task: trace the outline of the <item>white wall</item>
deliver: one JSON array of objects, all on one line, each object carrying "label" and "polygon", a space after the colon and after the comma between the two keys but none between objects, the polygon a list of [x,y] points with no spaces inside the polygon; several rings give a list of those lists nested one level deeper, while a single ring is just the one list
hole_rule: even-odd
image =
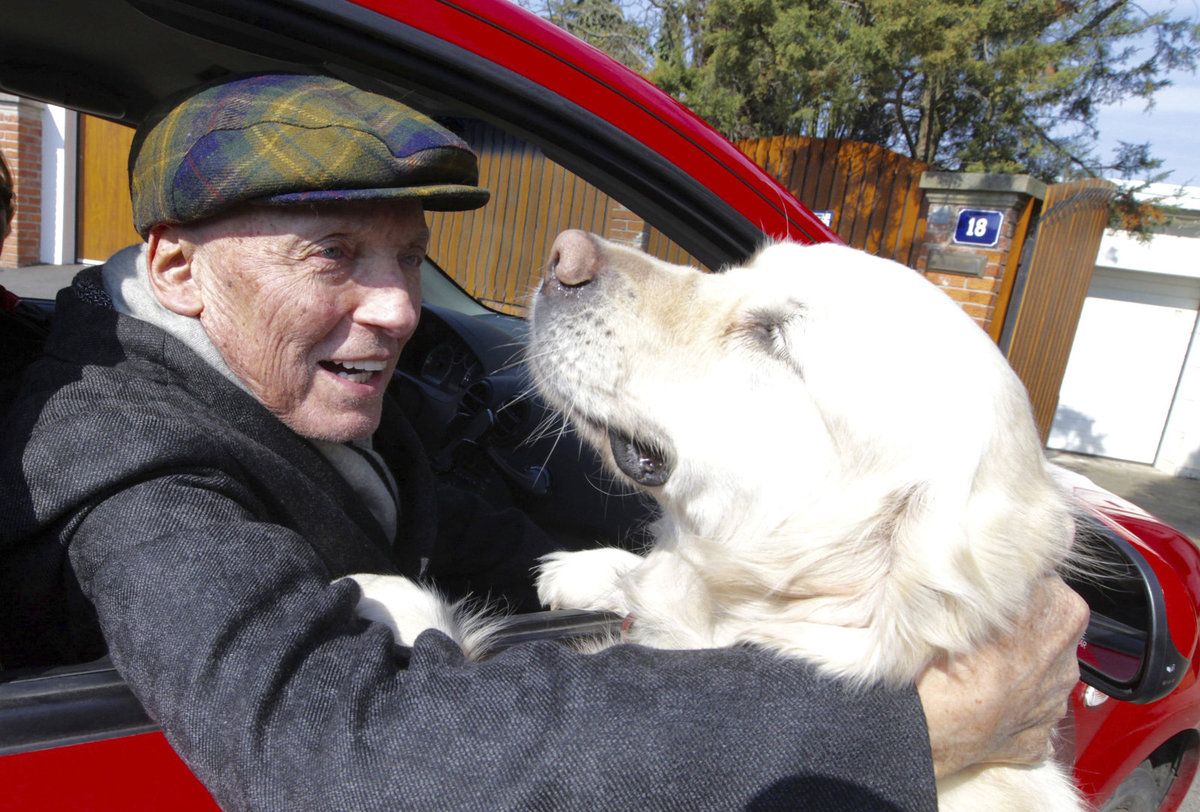
[{"label": "white wall", "polygon": [[1200,238],[1175,236],[1163,234],[1152,235],[1148,242],[1141,242],[1126,231],[1105,230],[1097,255],[1096,265],[1124,270],[1139,271],[1200,278]]},{"label": "white wall", "polygon": [[1168,420],[1159,454],[1154,467],[1172,474],[1200,479],[1200,319],[1193,331],[1189,350],[1171,413]]},{"label": "white wall", "polygon": [[42,117],[42,203],[39,253],[41,262],[52,264],[67,264],[75,262],[76,139],[77,114],[64,108],[46,105]]},{"label": "white wall", "polygon": [[[1173,402],[1153,467],[1171,474],[1200,478],[1200,319],[1194,326]],[[1143,244],[1126,232],[1109,230],[1104,235],[1097,256],[1097,266],[1200,279],[1200,238],[1158,234]],[[1121,391],[1119,381],[1113,381],[1112,397],[1137,397],[1137,392]]]}]

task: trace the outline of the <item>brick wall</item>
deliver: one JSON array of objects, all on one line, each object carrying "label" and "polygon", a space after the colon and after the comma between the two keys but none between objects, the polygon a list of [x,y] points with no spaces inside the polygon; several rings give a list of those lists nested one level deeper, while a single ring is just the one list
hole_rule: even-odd
[{"label": "brick wall", "polygon": [[15,215],[12,232],[6,241],[0,257],[0,267],[16,267],[37,263],[40,257],[42,136],[41,128],[42,104],[0,93],[0,146],[15,182]]},{"label": "brick wall", "polygon": [[983,277],[968,277],[937,272],[928,272],[926,277],[961,305],[962,309],[987,331],[991,328],[999,290],[1001,269],[998,263],[989,263]]},{"label": "brick wall", "polygon": [[932,270],[925,270],[925,276],[959,304],[983,329],[990,331],[995,313],[1015,227],[1020,213],[1016,205],[1003,209],[1005,216],[997,245],[992,248],[979,248],[954,245],[952,239],[956,221],[938,222],[936,217],[927,223],[924,240],[916,255],[915,265],[918,269],[928,269],[930,249],[935,248],[945,252],[984,257],[984,264],[979,276]]},{"label": "brick wall", "polygon": [[608,239],[640,249],[645,250],[647,246],[647,225],[645,220],[616,200],[612,198],[609,203],[607,224],[604,236]]},{"label": "brick wall", "polygon": [[[1007,301],[1022,246],[1024,217],[1032,200],[1044,198],[1046,185],[1026,176],[990,175],[971,173],[944,173],[926,172],[921,179],[926,227],[912,265],[958,303],[994,339],[998,341],[1006,313]],[[962,245],[955,242],[954,237],[960,214],[965,208],[1000,212],[1003,219],[995,246]]]}]

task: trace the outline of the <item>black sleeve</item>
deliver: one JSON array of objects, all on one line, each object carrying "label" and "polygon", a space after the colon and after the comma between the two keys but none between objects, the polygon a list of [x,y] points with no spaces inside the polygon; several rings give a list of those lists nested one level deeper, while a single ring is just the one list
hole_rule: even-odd
[{"label": "black sleeve", "polygon": [[82,587],[95,605],[115,663],[173,745],[225,809],[706,810],[794,808],[842,810],[935,808],[932,769],[923,715],[913,690],[852,692],[803,666],[750,648],[670,653],[625,645],[585,656],[550,643],[517,646],[483,663],[466,663],[455,645],[437,632],[425,632],[411,649],[395,646],[387,630],[354,615],[358,589],[351,581],[335,582],[305,540],[279,526],[256,520],[238,483],[218,471],[178,471],[121,489],[93,508],[79,524],[69,551]]}]

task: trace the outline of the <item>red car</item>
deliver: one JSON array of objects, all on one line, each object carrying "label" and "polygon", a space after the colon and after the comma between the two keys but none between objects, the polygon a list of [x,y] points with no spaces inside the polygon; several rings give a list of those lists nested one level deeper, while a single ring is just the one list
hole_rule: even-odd
[{"label": "red car", "polygon": [[[221,74],[268,70],[317,70],[402,98],[501,157],[482,164],[495,201],[469,222],[438,221],[424,283],[427,302],[420,330],[404,352],[394,389],[426,440],[439,472],[499,503],[516,505],[563,538],[612,538],[644,517],[641,502],[598,493],[589,479],[596,463],[576,447],[521,444],[541,418],[538,405],[515,400],[525,382],[511,359],[525,329],[513,306],[514,275],[538,266],[554,233],[568,225],[603,231],[635,230],[657,254],[714,268],[746,257],[767,237],[811,242],[837,239],[807,209],[705,123],[642,79],[589,46],[503,0],[6,0],[0,31],[0,90],[134,125],[159,98]],[[1184,536],[1086,482],[1075,480],[1085,541],[1104,577],[1075,579],[1094,612],[1080,656],[1086,684],[1075,692],[1073,737],[1076,778],[1090,800],[1103,809],[1176,809],[1196,772],[1200,719],[1197,654],[1200,558]],[[107,661],[33,670],[0,670],[0,809],[210,809],[214,802],[171,750]],[[514,634],[576,634],[589,620],[572,617],[527,620]],[[497,211],[508,214],[506,222],[487,222]]]}]

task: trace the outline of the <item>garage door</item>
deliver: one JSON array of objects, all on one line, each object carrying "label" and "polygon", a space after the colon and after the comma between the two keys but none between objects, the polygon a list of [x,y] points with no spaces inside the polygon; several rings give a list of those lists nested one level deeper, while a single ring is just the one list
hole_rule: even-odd
[{"label": "garage door", "polygon": [[133,227],[127,169],[127,160],[133,133],[131,128],[87,115],[79,115],[77,140],[79,148],[77,220],[75,257],[79,261],[102,262],[118,250],[141,239]]},{"label": "garage door", "polygon": [[1097,268],[1086,298],[1066,370],[1048,444],[1052,448],[1153,464],[1176,391],[1200,304],[1200,279]]}]

